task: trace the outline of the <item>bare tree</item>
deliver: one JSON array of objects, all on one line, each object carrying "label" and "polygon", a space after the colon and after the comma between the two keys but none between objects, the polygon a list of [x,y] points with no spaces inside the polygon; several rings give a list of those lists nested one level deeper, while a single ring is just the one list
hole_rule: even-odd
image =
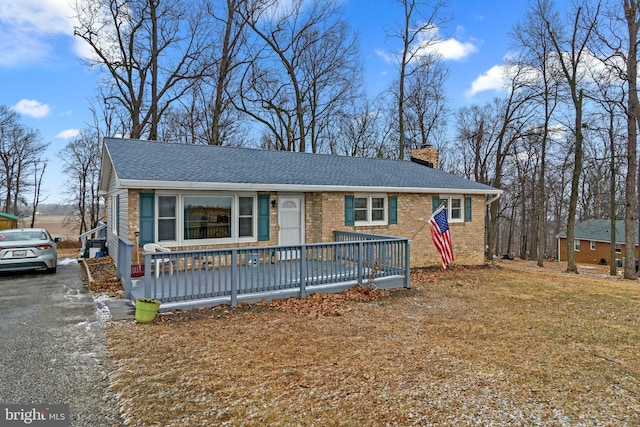
[{"label": "bare tree", "polygon": [[20,123],[20,116],[5,106],[0,106],[0,176],[4,177],[0,195],[2,203],[1,209],[6,212],[19,215],[19,206],[25,202],[25,193],[31,185],[31,175],[35,173],[33,166],[41,161],[48,144],[42,143],[39,132],[29,128]]},{"label": "bare tree", "polygon": [[368,157],[387,158],[391,156],[388,143],[390,127],[386,125],[383,113],[373,105],[371,101],[364,99],[357,104],[351,107],[352,114],[343,114],[338,117],[334,118],[334,127],[330,136],[330,153],[358,157]]},{"label": "bare tree", "polygon": [[33,177],[34,181],[33,188],[32,208],[31,217],[30,227],[34,228],[35,224],[35,220],[38,206],[41,201],[41,195],[42,182],[46,169],[48,163],[47,160],[35,160],[33,166]]},{"label": "bare tree", "polygon": [[[608,125],[601,128],[606,129],[610,147],[611,193],[616,192],[615,173],[617,166],[615,144],[617,134],[614,128],[620,110],[626,121],[626,173],[624,190],[625,200],[625,259],[631,256],[635,257],[635,252],[629,249],[635,247],[635,224],[637,204],[637,130],[640,111],[637,93],[637,55],[638,29],[640,18],[637,2],[624,0],[619,2],[612,2],[608,4],[598,31],[598,37],[592,48],[598,55],[605,69],[598,69],[594,79],[598,83],[599,97],[598,101],[608,116]],[[616,213],[614,197],[612,197],[611,214],[612,238],[612,264],[615,256],[613,249],[615,242],[613,238]],[[633,269],[634,262],[630,261],[625,264],[624,278],[635,279],[637,275]],[[615,271],[612,265],[611,273]]]},{"label": "bare tree", "polygon": [[311,3],[295,0],[280,8],[276,7],[277,0],[245,2],[239,13],[246,24],[257,37],[247,49],[254,52],[243,73],[240,90],[241,99],[234,105],[267,128],[268,134],[264,140],[268,146],[283,150],[317,152],[330,117],[339,114],[340,106],[350,101],[357,93],[360,69],[357,40],[341,17],[339,6],[330,1],[315,1]]},{"label": "bare tree", "polygon": [[329,129],[335,117],[345,114],[353,101],[362,96],[360,89],[362,81],[362,67],[359,58],[359,39],[351,30],[346,21],[336,20],[327,29],[311,31],[304,35],[308,48],[303,51],[300,60],[303,92],[308,140],[311,145],[311,152],[317,153],[323,151],[323,146],[331,144],[328,135]]},{"label": "bare tree", "polygon": [[637,134],[640,123],[640,104],[637,91],[638,33],[640,26],[640,14],[638,2],[634,0],[623,0],[624,15],[627,23],[628,39],[626,58],[626,80],[628,87],[627,110],[627,167],[626,190],[625,229],[625,253],[626,261],[623,275],[627,279],[637,279],[637,274],[635,267],[635,247],[636,243],[635,234],[638,204],[637,197]]},{"label": "bare tree", "polygon": [[541,116],[542,122],[540,128],[533,131],[540,135],[540,159],[537,189],[537,196],[538,203],[536,203],[538,228],[537,240],[538,244],[537,259],[537,265],[543,268],[545,255],[546,214],[547,210],[545,189],[546,185],[546,169],[547,147],[551,132],[552,116],[558,103],[557,71],[554,67],[551,55],[553,51],[548,38],[545,24],[534,10],[529,10],[523,22],[517,24],[514,28],[512,35],[515,46],[521,49],[522,55],[518,58],[530,70],[526,78],[533,92],[533,101],[541,104],[539,116]]},{"label": "bare tree", "polygon": [[[505,74],[505,87],[508,92],[505,97],[495,99],[493,103],[489,104],[482,108],[476,106],[470,110],[462,109],[458,115],[457,126],[457,140],[464,152],[465,146],[473,148],[465,163],[474,180],[490,185],[496,188],[502,188],[505,161],[512,153],[512,146],[526,131],[532,111],[530,101],[532,95],[524,83],[523,75],[528,70],[521,64],[513,64]],[[498,217],[501,209],[499,201],[493,203],[489,206],[487,230],[487,253],[491,258],[495,253],[496,232]],[[465,116],[467,111],[472,111],[477,118],[471,123]]]},{"label": "bare tree", "polygon": [[428,145],[438,145],[444,138],[447,120],[449,113],[444,85],[448,74],[448,69],[444,65],[437,54],[428,54],[415,60],[416,64],[415,70],[407,77],[405,88],[405,101],[403,105],[405,121],[404,125],[405,133],[409,138],[404,141],[405,148],[413,149]]},{"label": "bare tree", "polygon": [[67,144],[58,156],[65,166],[63,171],[67,174],[70,191],[71,201],[75,206],[75,215],[78,219],[81,234],[95,227],[100,219],[100,196],[98,192],[98,182],[101,157],[101,147],[98,133],[87,130]]},{"label": "bare tree", "polygon": [[150,139],[157,139],[160,119],[173,103],[178,99],[196,82],[208,73],[211,66],[206,55],[212,41],[206,16],[196,2],[179,0],[77,0],[76,11],[79,24],[73,32],[88,44],[94,55],[89,61],[91,66],[98,66],[105,72],[104,99],[113,107],[123,108],[126,114],[123,118],[130,137],[139,138],[146,135]]},{"label": "bare tree", "polygon": [[[582,172],[583,154],[583,109],[584,91],[581,79],[584,73],[589,52],[587,47],[594,35],[600,6],[598,3],[592,13],[588,13],[586,4],[577,5],[570,13],[570,21],[567,26],[561,21],[551,2],[547,0],[540,0],[536,3],[534,12],[538,15],[546,27],[547,36],[551,43],[560,69],[564,84],[569,91],[573,109],[574,117],[573,133],[575,138],[573,150],[574,156],[572,181],[567,223],[567,249],[568,257],[567,272],[577,273],[574,245],[577,201],[578,201],[580,176]],[[565,33],[565,28],[569,28],[569,33]]]},{"label": "bare tree", "polygon": [[447,20],[444,11],[448,4],[448,0],[397,0],[403,11],[402,19],[397,29],[387,36],[400,40],[401,48],[399,52],[397,90],[398,146],[398,159],[405,159],[405,119],[406,87],[408,77],[415,71],[420,69],[419,65],[413,64],[421,57],[430,52],[439,41],[438,36],[438,30]]}]

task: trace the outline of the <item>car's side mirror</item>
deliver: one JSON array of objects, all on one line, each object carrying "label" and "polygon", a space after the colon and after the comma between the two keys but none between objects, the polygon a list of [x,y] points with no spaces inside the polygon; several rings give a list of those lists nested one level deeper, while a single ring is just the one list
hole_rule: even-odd
[{"label": "car's side mirror", "polygon": [[62,240],[63,239],[59,237],[55,237],[57,238],[54,238],[54,242],[61,242]]}]

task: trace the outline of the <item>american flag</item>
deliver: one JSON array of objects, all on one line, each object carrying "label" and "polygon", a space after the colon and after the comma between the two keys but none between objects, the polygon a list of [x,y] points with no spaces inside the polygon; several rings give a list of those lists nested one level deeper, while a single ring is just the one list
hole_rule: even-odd
[{"label": "american flag", "polygon": [[434,212],[429,221],[433,243],[441,255],[442,259],[442,269],[445,270],[448,264],[454,261],[454,256],[452,246],[447,218],[447,212],[444,205],[442,205]]}]

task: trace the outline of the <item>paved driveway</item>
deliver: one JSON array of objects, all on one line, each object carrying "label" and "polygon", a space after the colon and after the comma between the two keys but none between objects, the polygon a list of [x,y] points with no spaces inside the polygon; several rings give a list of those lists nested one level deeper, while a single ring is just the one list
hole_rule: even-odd
[{"label": "paved driveway", "polygon": [[81,265],[74,259],[58,260],[58,274],[0,274],[0,404],[70,404],[69,416],[72,426],[113,426],[120,425],[114,397],[107,393],[108,360],[102,324],[96,315],[92,298],[85,286],[81,272]]}]

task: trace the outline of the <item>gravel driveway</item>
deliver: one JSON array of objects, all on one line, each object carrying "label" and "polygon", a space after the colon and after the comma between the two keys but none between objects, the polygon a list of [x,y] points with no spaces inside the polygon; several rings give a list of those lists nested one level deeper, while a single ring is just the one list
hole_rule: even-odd
[{"label": "gravel driveway", "polygon": [[58,259],[58,274],[28,273],[0,275],[0,404],[69,404],[69,418],[72,426],[121,426],[115,397],[107,393],[108,381],[108,362],[102,323],[96,316],[93,300],[84,283],[80,264],[74,259]]}]

